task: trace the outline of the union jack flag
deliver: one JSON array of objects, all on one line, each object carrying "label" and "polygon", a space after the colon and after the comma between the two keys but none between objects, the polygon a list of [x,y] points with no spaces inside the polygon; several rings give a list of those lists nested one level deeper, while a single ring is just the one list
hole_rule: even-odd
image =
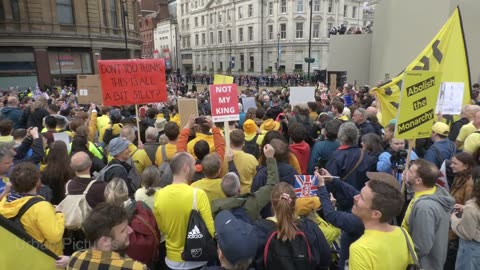
[{"label": "union jack flag", "polygon": [[295,175],[294,191],[295,191],[297,198],[317,196],[318,194],[318,179],[313,175]]}]

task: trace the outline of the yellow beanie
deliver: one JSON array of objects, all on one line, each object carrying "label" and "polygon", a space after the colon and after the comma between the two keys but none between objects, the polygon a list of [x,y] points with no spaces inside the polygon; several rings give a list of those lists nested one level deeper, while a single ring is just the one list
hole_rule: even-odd
[{"label": "yellow beanie", "polygon": [[304,216],[317,209],[320,208],[321,204],[319,198],[319,197],[314,196],[316,197],[308,197],[298,198],[296,199],[295,208],[296,214],[300,216]]}]

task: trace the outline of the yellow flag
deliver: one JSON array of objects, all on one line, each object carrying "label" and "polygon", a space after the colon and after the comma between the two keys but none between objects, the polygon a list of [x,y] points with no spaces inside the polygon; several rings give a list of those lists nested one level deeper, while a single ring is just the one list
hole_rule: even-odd
[{"label": "yellow flag", "polygon": [[[403,79],[405,71],[420,70],[442,72],[441,82],[464,82],[464,91],[463,104],[467,104],[471,101],[470,89],[471,85],[468,61],[459,8],[458,7],[437,34],[422,52],[407,66],[403,72],[391,80],[380,86],[371,90],[377,96],[377,104],[381,113],[381,119],[379,118],[383,126],[387,126],[390,121],[395,118],[399,107],[400,91],[402,88]],[[444,115],[447,124],[451,124],[454,116]]]},{"label": "yellow flag", "polygon": [[216,74],[214,76],[214,80],[213,84],[232,84],[233,82],[233,78],[232,76],[228,76]]}]

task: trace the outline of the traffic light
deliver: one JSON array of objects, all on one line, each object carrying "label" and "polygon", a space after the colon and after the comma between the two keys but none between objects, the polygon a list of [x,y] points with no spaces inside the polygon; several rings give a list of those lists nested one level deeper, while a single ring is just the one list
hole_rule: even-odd
[{"label": "traffic light", "polygon": [[275,63],[274,66],[275,66],[275,70],[278,70],[278,63]]},{"label": "traffic light", "polygon": [[305,58],[304,61],[305,59],[305,63],[314,63],[315,61],[315,59],[313,58]]}]

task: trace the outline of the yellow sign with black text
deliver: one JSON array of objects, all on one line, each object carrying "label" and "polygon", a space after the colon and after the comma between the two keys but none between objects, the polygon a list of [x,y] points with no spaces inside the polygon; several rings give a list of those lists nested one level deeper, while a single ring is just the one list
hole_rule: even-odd
[{"label": "yellow sign with black text", "polygon": [[[390,121],[395,118],[399,109],[400,90],[402,89],[404,75],[406,71],[424,70],[425,71],[438,71],[442,72],[441,77],[435,82],[437,86],[442,82],[463,82],[465,86],[464,88],[463,103],[464,105],[469,103],[471,99],[470,90],[471,85],[467,54],[464,39],[459,8],[457,8],[442,28],[427,46],[405,69],[402,73],[377,88],[373,88],[372,91],[376,96],[377,101],[381,115],[381,124],[386,127]],[[453,115],[444,115],[444,120],[447,124],[451,124],[454,120]]]},{"label": "yellow sign with black text", "polygon": [[442,72],[426,71],[408,71],[404,73],[403,82],[403,88],[400,94],[399,108],[397,112],[397,121],[395,131],[395,138],[402,139],[406,139],[429,138],[431,134],[431,130],[435,117],[435,110],[438,93],[441,83]]}]

